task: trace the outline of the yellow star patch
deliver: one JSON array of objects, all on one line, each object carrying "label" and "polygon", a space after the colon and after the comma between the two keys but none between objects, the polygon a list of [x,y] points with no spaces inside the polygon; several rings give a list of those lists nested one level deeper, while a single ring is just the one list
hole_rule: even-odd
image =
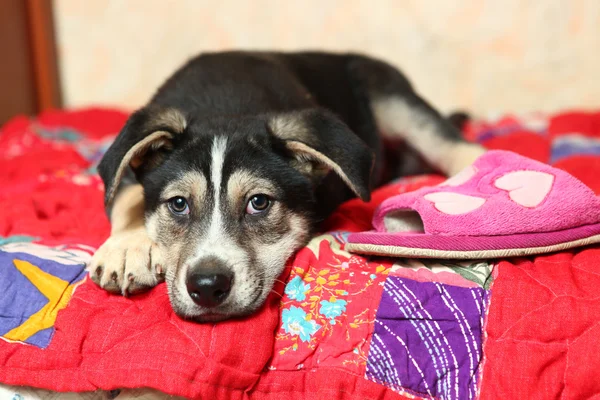
[{"label": "yellow star patch", "polygon": [[18,341],[24,341],[38,332],[51,327],[54,325],[58,312],[66,307],[74,290],[81,281],[72,284],[48,273],[42,270],[36,266],[26,261],[18,260],[13,260],[14,266],[48,299],[48,303],[35,313],[19,326],[6,333],[3,337],[9,340]]}]

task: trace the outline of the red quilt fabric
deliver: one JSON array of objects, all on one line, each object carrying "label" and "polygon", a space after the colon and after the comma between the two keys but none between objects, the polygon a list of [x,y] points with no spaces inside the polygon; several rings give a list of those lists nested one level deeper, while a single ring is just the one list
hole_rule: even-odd
[{"label": "red quilt fabric", "polygon": [[[110,232],[102,202],[102,186],[94,167],[128,116],[115,110],[91,109],[78,111],[52,111],[35,119],[15,118],[0,130],[0,383],[40,387],[60,391],[110,390],[128,387],[150,387],[183,397],[256,399],[535,398],[588,398],[599,396],[600,342],[600,247],[594,247],[527,259],[457,263],[439,261],[366,258],[345,252],[344,244],[348,232],[369,229],[373,209],[388,196],[442,181],[440,176],[426,176],[403,179],[377,191],[368,205],[356,200],[344,204],[323,226],[324,234],[316,238],[291,261],[281,284],[258,313],[247,319],[214,324],[196,324],[179,319],[171,310],[164,284],[145,294],[129,298],[106,294],[85,277],[85,263]],[[600,194],[600,113],[570,112],[553,116],[533,115],[471,122],[464,134],[490,148],[512,150],[567,170]]]}]

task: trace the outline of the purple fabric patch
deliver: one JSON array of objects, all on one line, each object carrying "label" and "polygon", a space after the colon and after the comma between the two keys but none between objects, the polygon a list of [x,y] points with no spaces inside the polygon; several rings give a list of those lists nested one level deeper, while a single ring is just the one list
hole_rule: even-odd
[{"label": "purple fabric patch", "polygon": [[[28,262],[46,273],[71,284],[81,281],[86,275],[85,264],[77,265],[65,265],[52,260],[43,259],[30,254],[7,252],[0,250],[0,337],[25,323],[34,314],[48,304],[49,300],[32,282],[15,267],[14,261],[19,260]],[[49,345],[54,331],[54,326],[36,332],[23,342],[44,348]]]},{"label": "purple fabric patch", "polygon": [[463,288],[432,282],[418,282],[393,276],[387,278],[375,322],[367,364],[366,378],[398,390],[443,399],[474,399],[479,380],[479,367],[482,356],[482,342],[483,322],[488,300],[488,291],[481,288]]}]

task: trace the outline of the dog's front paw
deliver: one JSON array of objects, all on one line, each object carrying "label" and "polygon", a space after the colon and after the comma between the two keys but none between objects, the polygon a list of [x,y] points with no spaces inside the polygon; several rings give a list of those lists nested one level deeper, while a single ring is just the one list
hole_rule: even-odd
[{"label": "dog's front paw", "polygon": [[162,253],[158,246],[148,237],[145,228],[140,228],[135,230],[125,231],[111,236],[95,253],[89,266],[90,275],[92,280],[101,287],[112,293],[119,293],[125,296],[142,292],[155,286],[164,279],[164,268]]}]

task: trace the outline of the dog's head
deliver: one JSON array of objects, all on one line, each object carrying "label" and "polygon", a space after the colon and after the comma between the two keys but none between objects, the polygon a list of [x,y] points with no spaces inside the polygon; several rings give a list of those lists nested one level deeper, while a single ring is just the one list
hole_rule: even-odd
[{"label": "dog's head", "polygon": [[151,239],[159,245],[166,256],[165,272],[169,295],[177,315],[201,321],[222,319],[251,313],[263,303],[283,269],[288,258],[310,238],[315,207],[315,187],[325,174],[333,171],[362,199],[368,200],[372,154],[365,144],[338,119],[321,109],[254,117],[216,118],[205,120],[191,118],[174,109],[147,107],[132,115],[124,128],[104,157],[98,169],[106,187],[105,204],[110,206],[125,170],[130,166],[144,189],[146,228]]}]

